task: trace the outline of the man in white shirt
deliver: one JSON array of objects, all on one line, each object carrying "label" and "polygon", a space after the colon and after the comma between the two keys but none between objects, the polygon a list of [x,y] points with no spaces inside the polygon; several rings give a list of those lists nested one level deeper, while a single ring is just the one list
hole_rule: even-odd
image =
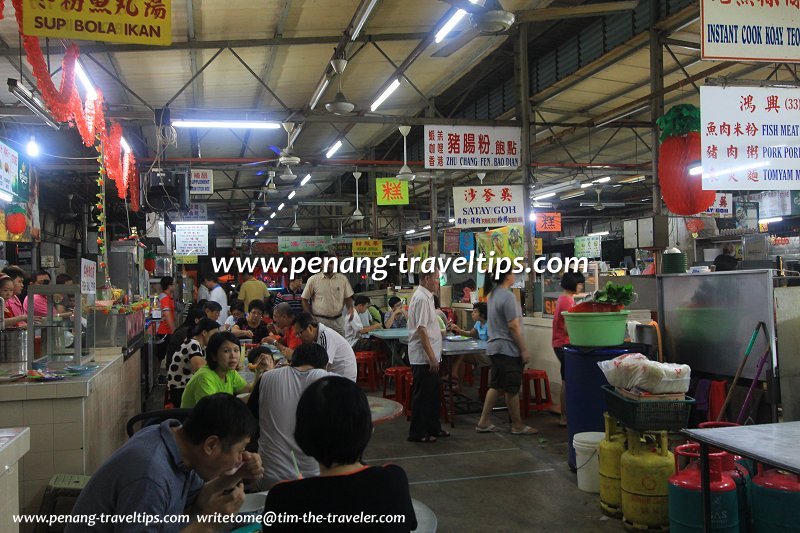
[{"label": "man in white shirt", "polygon": [[345,322],[345,338],[352,347],[363,337],[361,332],[364,328],[361,317],[357,312],[352,319]]},{"label": "man in white shirt", "polygon": [[220,314],[217,323],[224,324],[227,319],[229,313],[228,306],[227,296],[224,290],[219,283],[216,274],[211,274],[205,274],[203,284],[208,289],[209,293],[207,300],[210,301],[214,301],[220,304],[221,308]]},{"label": "man in white shirt", "polygon": [[412,442],[435,442],[438,438],[451,436],[448,432],[442,430],[440,420],[441,381],[438,374],[441,360],[442,339],[433,299],[433,293],[438,291],[439,281],[439,273],[435,272],[419,274],[420,284],[410,300],[408,315],[409,340],[408,353],[413,375],[412,404],[412,416],[409,431],[408,440]]},{"label": "man in white shirt", "polygon": [[302,313],[296,317],[294,324],[295,332],[304,344],[318,343],[325,349],[329,358],[328,370],[355,382],[357,377],[357,368],[354,351],[346,339],[331,328],[320,323],[309,313]]}]

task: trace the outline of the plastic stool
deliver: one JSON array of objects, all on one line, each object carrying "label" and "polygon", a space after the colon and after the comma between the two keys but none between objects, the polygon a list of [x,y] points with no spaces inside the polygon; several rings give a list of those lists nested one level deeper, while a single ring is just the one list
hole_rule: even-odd
[{"label": "plastic stool", "polygon": [[[81,492],[88,482],[90,478],[89,476],[65,474],[57,474],[52,476],[45,491],[39,510],[39,515],[67,515],[71,514],[73,507]],[[55,531],[63,531],[64,524],[57,524],[51,527],[46,524],[37,524],[34,530],[37,533]]]},{"label": "plastic stool", "polygon": [[[552,405],[552,399],[548,377],[545,370],[534,369],[525,369],[523,372],[523,385],[522,396],[520,403],[523,418],[527,417],[531,408],[537,411],[548,410]],[[530,385],[533,381],[535,396],[532,401],[531,395]],[[542,382],[544,386],[545,397],[542,396]]]},{"label": "plastic stool", "polygon": [[371,351],[366,351],[364,352],[357,352],[355,355],[357,367],[357,383],[361,383],[366,382],[370,392],[374,392],[378,387],[378,373],[377,352]]},{"label": "plastic stool", "polygon": [[[404,404],[404,382],[411,373],[411,367],[391,367],[384,370],[383,381],[383,398],[393,399],[399,403]],[[394,379],[394,393],[387,392],[388,380]]]},{"label": "plastic stool", "polygon": [[[407,420],[410,420],[412,413],[412,397],[413,377],[410,371],[403,379],[404,400],[403,405]],[[443,385],[440,390],[440,417],[444,419],[445,423],[450,422],[449,409],[449,396],[446,395],[446,390]]]},{"label": "plastic stool", "polygon": [[474,365],[470,363],[464,363],[464,367],[463,378],[465,383],[470,386],[474,386]]}]

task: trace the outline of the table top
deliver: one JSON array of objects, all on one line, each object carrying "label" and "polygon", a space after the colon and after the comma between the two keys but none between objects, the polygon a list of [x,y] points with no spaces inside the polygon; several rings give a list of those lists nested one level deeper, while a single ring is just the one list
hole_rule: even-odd
[{"label": "table top", "polygon": [[416,533],[435,533],[438,527],[438,520],[435,513],[425,504],[417,500],[412,498],[412,503],[417,521],[417,528],[413,531]]},{"label": "table top", "polygon": [[796,473],[800,475],[800,456],[797,452],[797,444],[800,439],[800,422],[781,423],[702,429],[686,429],[682,433],[691,439],[701,442]]},{"label": "table top", "polygon": [[403,412],[403,405],[395,401],[389,399],[378,397],[368,396],[368,403],[370,408],[373,424],[379,424],[397,417]]},{"label": "table top", "polygon": [[470,339],[472,340],[452,341],[445,340],[443,344],[442,355],[455,355],[474,354],[485,353],[487,346],[487,341],[476,339]]},{"label": "table top", "polygon": [[370,332],[370,336],[386,340],[394,340],[407,339],[409,334],[408,328],[391,328],[387,329],[382,329],[374,330]]}]

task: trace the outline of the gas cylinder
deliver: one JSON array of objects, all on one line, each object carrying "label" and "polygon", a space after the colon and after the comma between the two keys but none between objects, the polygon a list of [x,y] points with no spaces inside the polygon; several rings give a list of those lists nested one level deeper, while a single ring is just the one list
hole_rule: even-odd
[{"label": "gas cylinder", "polygon": [[626,447],[626,436],[624,430],[618,425],[617,420],[604,412],[605,424],[605,439],[599,443],[600,504],[603,513],[614,518],[622,518],[620,479],[620,466],[621,456],[624,452]]},{"label": "gas cylinder", "polygon": [[800,476],[778,470],[771,470],[763,471],[763,466],[759,465],[757,475],[753,478],[751,487],[753,528],[753,533],[764,533],[777,531],[784,532],[800,532],[800,523],[797,510],[800,505]]},{"label": "gas cylinder", "polygon": [[669,479],[675,472],[674,455],[668,449],[668,436],[666,431],[646,433],[641,433],[628,429],[627,434],[628,450],[621,455],[621,501],[624,526],[628,531],[637,531],[646,529],[652,531],[667,531],[669,527],[668,492]]},{"label": "gas cylinder", "polygon": [[[675,452],[677,473],[669,479],[669,516],[671,533],[703,532],[704,524],[701,472],[698,461],[700,446],[696,444],[687,444],[676,447]],[[711,531],[730,533],[737,533],[740,526],[737,493],[737,486],[733,479],[723,471],[723,457],[726,453],[721,451],[709,454],[710,485],[711,495]],[[679,469],[678,462],[679,457],[694,458],[683,469]]]},{"label": "gas cylinder", "polygon": [[[741,473],[747,478],[748,484],[755,471],[755,464],[750,460],[738,455],[728,453],[732,456],[734,462],[741,466]],[[697,426],[701,429],[728,427],[735,427],[741,425],[733,422],[713,421],[709,421],[707,422],[702,422]],[[723,463],[723,471],[727,470],[725,466],[728,462],[724,458]]]}]

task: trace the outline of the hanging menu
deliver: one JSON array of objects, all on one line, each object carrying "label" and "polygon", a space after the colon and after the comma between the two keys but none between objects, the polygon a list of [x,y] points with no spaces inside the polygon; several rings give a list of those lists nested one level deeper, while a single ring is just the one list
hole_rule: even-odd
[{"label": "hanging menu", "polygon": [[176,247],[174,253],[176,255],[186,255],[190,256],[209,255],[208,238],[208,225],[202,224],[193,225],[191,224],[180,224],[176,226]]}]

